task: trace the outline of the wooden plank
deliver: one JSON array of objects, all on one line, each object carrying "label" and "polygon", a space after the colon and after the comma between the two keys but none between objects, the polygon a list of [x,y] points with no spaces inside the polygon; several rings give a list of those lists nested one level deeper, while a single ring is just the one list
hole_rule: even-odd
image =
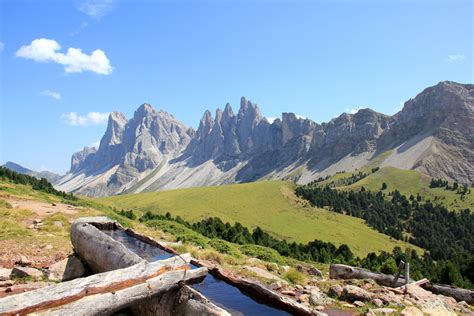
[{"label": "wooden plank", "polygon": [[[175,257],[164,260],[150,263],[144,261],[130,267],[93,275],[85,278],[81,278],[32,291],[7,297],[0,299],[0,314],[14,315],[15,314],[24,314],[52,308],[70,303],[81,299],[85,297],[120,291],[143,284],[149,284],[150,280],[157,279],[158,282],[172,282],[174,287],[182,280],[192,280],[198,277],[206,276],[207,272],[206,268],[190,270],[188,265],[182,265],[182,258]],[[170,277],[161,278],[159,277],[169,273],[173,271]],[[188,253],[182,256],[189,261],[191,257]],[[156,293],[150,288],[151,293]],[[161,290],[158,286],[156,290]]]}]

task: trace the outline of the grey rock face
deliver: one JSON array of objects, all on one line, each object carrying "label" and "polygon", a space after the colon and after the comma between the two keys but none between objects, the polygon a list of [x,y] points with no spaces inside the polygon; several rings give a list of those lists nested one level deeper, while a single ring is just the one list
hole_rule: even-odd
[{"label": "grey rock face", "polygon": [[71,167],[70,172],[75,173],[86,167],[89,162],[88,159],[92,158],[97,151],[97,149],[93,147],[83,147],[85,148],[81,151],[74,153],[71,158]]},{"label": "grey rock face", "polygon": [[314,153],[313,158],[320,159],[327,158],[330,160],[337,160],[351,153],[355,154],[374,149],[378,139],[389,127],[391,122],[391,117],[376,112],[369,109],[363,109],[354,114],[349,114],[345,113],[327,123],[316,129],[311,146],[312,152]]},{"label": "grey rock face", "polygon": [[436,142],[435,148],[417,163],[416,169],[431,176],[455,180],[462,183],[474,183],[474,172],[473,168],[474,154],[474,84],[461,84],[445,81],[427,89],[405,103],[403,110],[395,115],[390,130],[381,137],[378,147],[387,148],[421,136],[426,137],[431,136],[435,138]]},{"label": "grey rock face", "polygon": [[157,167],[166,155],[180,151],[187,145],[195,131],[188,128],[169,113],[162,111],[156,111],[150,104],[144,104],[135,111],[133,118],[129,120],[120,112],[114,112],[110,114],[106,131],[102,138],[98,149],[85,147],[83,151],[73,154],[71,162],[71,173],[82,173],[89,175],[100,173],[118,165],[119,167],[105,184],[95,186],[90,192],[86,188],[83,193],[89,195],[104,195],[113,193],[125,184],[137,178],[141,172]]}]

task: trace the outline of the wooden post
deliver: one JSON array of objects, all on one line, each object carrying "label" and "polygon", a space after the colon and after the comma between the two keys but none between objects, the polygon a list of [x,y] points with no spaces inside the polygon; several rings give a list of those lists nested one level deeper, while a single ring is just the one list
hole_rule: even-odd
[{"label": "wooden post", "polygon": [[392,287],[395,287],[398,280],[401,272],[403,268],[405,265],[404,261],[400,261],[398,268],[398,269],[395,275],[392,283]]},{"label": "wooden post", "polygon": [[408,261],[405,265],[405,291],[405,295],[407,292],[407,286],[409,282],[409,263]]}]

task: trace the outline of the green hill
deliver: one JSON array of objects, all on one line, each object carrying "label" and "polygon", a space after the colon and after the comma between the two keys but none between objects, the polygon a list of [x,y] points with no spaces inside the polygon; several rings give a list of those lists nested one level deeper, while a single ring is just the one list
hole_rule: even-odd
[{"label": "green hill", "polygon": [[416,248],[404,242],[394,240],[389,237],[370,228],[360,219],[308,206],[306,202],[298,199],[293,192],[293,186],[289,183],[281,181],[262,181],[253,183],[184,189],[107,197],[99,199],[100,202],[113,206],[119,209],[132,209],[143,212],[148,211],[160,214],[170,213],[174,216],[180,216],[189,221],[197,221],[207,217],[215,216],[232,223],[237,221],[249,228],[259,226],[276,237],[285,239],[289,241],[306,242],[317,239],[339,245],[343,243],[348,244],[354,253],[361,257],[370,252],[383,250],[390,251],[396,246],[404,248],[408,246]]},{"label": "green hill", "polygon": [[[411,194],[414,196],[420,195],[425,200],[429,200],[443,205],[451,210],[469,209],[474,210],[474,194],[472,191],[463,197],[455,192],[444,188],[430,188],[430,182],[431,178],[414,170],[403,170],[392,167],[384,167],[379,170],[356,182],[350,185],[344,186],[335,186],[345,190],[359,190],[362,186],[366,189],[373,191],[378,191],[382,188],[382,184],[386,183],[388,188],[383,191],[388,192],[396,190],[400,191],[403,195],[410,196]],[[345,177],[351,177],[351,173],[339,174],[327,180],[329,182],[335,179],[339,180]]]}]

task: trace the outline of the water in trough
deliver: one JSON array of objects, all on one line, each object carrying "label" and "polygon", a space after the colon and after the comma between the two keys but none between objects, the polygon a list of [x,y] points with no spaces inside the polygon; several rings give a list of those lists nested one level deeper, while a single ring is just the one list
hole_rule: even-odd
[{"label": "water in trough", "polygon": [[[209,273],[204,280],[200,283],[192,285],[193,288],[201,293],[215,304],[225,309],[234,315],[291,315],[286,312],[259,302],[248,296],[237,288],[223,281],[218,279]],[[125,231],[121,230],[109,230],[103,232],[125,245],[131,251],[135,253],[144,259],[151,262],[168,258],[175,255],[170,253],[160,248],[141,241],[131,236],[127,235]]]}]

